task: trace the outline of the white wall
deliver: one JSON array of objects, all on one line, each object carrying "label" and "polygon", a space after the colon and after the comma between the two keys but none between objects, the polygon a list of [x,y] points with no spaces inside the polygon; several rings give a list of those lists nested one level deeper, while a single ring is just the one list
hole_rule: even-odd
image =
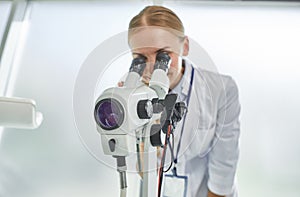
[{"label": "white wall", "polygon": [[1,44],[3,34],[4,34],[6,24],[9,16],[9,12],[11,8],[11,2],[7,1],[1,1],[0,4],[0,42]]},{"label": "white wall", "polygon": [[[1,141],[0,158],[0,196],[82,196],[118,196],[118,191],[114,189],[120,184],[116,172],[91,156],[81,143],[73,120],[72,101],[74,83],[80,67],[90,52],[104,40],[115,34],[126,30],[129,21],[147,2],[122,4],[87,2],[89,3],[31,2],[28,10],[24,40],[18,47],[16,54],[19,60],[15,62],[9,89],[10,95],[35,99],[39,110],[44,113],[44,122],[38,130],[28,131],[5,129]],[[241,157],[238,172],[238,179],[241,196],[297,196],[300,191],[298,184],[300,180],[300,164],[298,138],[299,106],[300,62],[299,56],[300,46],[300,7],[244,6],[224,6],[220,4],[211,5],[192,3],[169,3],[165,5],[173,9],[183,20],[188,35],[199,43],[210,55],[221,73],[231,74],[238,84],[242,109]],[[130,196],[136,195],[137,178],[134,174],[129,174]],[[106,84],[115,84],[119,76],[110,75],[111,81]],[[118,74],[123,73],[119,69]]]}]

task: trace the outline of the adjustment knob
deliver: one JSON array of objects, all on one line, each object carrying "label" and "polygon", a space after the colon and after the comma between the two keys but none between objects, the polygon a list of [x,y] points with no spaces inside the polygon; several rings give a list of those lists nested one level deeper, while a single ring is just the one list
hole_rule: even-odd
[{"label": "adjustment knob", "polygon": [[153,108],[152,103],[151,101],[146,99],[147,100],[142,100],[138,102],[137,107],[137,113],[139,118],[142,119],[150,119],[152,117],[153,113]]}]

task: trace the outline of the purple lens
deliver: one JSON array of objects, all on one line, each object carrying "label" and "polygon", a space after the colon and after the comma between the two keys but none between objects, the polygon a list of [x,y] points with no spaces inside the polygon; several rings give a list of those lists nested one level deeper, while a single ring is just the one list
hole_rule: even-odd
[{"label": "purple lens", "polygon": [[102,128],[108,130],[110,130],[118,128],[122,123],[124,119],[124,115],[122,106],[121,105],[117,100],[113,99],[103,99],[105,100],[101,100],[96,106],[95,111],[95,118],[98,125]]}]

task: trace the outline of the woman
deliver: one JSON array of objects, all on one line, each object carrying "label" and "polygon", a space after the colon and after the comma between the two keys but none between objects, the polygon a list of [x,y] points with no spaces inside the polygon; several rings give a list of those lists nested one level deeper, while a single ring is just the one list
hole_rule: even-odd
[{"label": "woman", "polygon": [[[192,197],[237,196],[235,184],[235,177],[239,152],[238,144],[240,131],[239,122],[240,105],[238,99],[238,92],[236,84],[230,77],[202,70],[202,69],[193,65],[183,57],[187,56],[189,52],[189,42],[188,38],[184,33],[184,28],[181,21],[175,13],[167,8],[160,6],[148,6],[131,20],[129,26],[128,41],[134,57],[143,57],[148,61],[142,77],[143,82],[148,83],[151,78],[153,67],[157,53],[162,52],[168,53],[172,60],[168,73],[170,84],[170,91],[178,94],[180,100],[185,102],[188,107],[188,112],[185,118],[177,127],[175,132],[173,178],[179,177],[184,177],[187,196]],[[168,192],[166,188],[164,192]]]}]

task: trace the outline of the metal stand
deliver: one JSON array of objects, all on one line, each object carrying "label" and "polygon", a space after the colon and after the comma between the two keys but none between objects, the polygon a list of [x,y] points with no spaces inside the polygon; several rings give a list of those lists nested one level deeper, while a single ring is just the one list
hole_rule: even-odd
[{"label": "metal stand", "polygon": [[143,164],[139,165],[144,167],[141,169],[142,175],[140,197],[151,197],[156,196],[157,186],[157,181],[156,160],[156,148],[151,146],[150,141],[150,133],[151,125],[153,124],[148,124],[145,128],[143,134],[144,144],[144,148],[143,152],[138,152],[138,156],[140,153],[144,155],[143,158]]},{"label": "metal stand", "polygon": [[113,156],[116,158],[117,162],[117,171],[119,172],[120,178],[120,197],[126,197],[127,185],[126,172],[127,168],[126,164],[126,160],[125,156]]}]

